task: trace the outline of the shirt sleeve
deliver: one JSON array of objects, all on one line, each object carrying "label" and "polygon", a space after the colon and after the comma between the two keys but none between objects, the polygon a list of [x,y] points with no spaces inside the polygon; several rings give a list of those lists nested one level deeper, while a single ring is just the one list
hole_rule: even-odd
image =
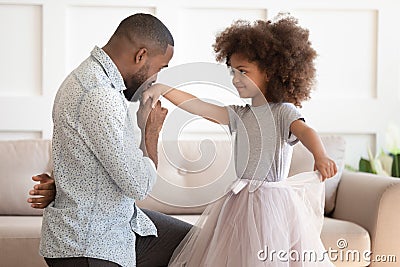
[{"label": "shirt sleeve", "polygon": [[290,127],[293,122],[297,120],[301,120],[305,121],[304,118],[300,112],[296,107],[296,106],[290,103],[283,103],[281,109],[281,114],[282,132],[284,140],[285,141],[291,145],[295,145],[299,140],[298,139],[295,135],[290,132]]},{"label": "shirt sleeve", "polygon": [[[148,167],[150,173],[147,186],[146,194],[145,196],[150,192],[154,185],[156,181],[157,177],[157,169],[153,161],[149,157],[145,156],[143,158],[146,162],[149,167],[149,169]],[[140,152],[142,151],[138,148],[140,151]]]},{"label": "shirt sleeve", "polygon": [[248,105],[244,106],[234,105],[230,105],[226,107],[228,111],[229,119],[229,126],[228,124],[231,133],[236,132],[238,128],[238,123],[240,123],[240,119],[247,108],[248,111],[249,107]]},{"label": "shirt sleeve", "polygon": [[128,111],[122,95],[114,89],[92,89],[82,100],[79,112],[79,125],[78,130],[85,142],[93,153],[93,156],[98,160],[105,170],[123,192],[126,195],[135,199],[144,199],[151,190],[156,180],[157,176],[154,164],[148,157],[144,157],[142,152],[137,145],[134,139],[133,129],[128,128],[133,134],[127,135]]}]

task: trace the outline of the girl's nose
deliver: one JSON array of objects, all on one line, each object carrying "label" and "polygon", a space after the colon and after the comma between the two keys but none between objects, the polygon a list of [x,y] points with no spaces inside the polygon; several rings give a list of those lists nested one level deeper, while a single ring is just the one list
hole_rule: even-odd
[{"label": "girl's nose", "polygon": [[232,80],[232,82],[234,85],[239,83],[240,81],[239,75],[235,72],[233,75]]}]

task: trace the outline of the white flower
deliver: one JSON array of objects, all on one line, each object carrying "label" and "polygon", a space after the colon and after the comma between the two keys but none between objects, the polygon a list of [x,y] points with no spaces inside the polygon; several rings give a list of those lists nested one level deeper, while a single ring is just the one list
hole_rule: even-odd
[{"label": "white flower", "polygon": [[400,130],[398,126],[392,123],[388,126],[386,133],[386,150],[395,155],[400,153]]}]

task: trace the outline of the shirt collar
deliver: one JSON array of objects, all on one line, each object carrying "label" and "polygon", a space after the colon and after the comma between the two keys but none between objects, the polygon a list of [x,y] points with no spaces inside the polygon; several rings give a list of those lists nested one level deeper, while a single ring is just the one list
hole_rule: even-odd
[{"label": "shirt collar", "polygon": [[100,48],[97,46],[95,46],[91,53],[91,57],[92,55],[100,64],[111,81],[113,87],[119,91],[125,90],[126,88],[122,76],[117,67],[112,60],[105,52],[105,51]]}]

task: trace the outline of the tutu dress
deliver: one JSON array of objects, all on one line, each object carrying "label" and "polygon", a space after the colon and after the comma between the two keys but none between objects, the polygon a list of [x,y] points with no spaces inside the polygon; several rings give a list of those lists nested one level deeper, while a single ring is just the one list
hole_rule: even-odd
[{"label": "tutu dress", "polygon": [[200,267],[204,266],[217,267],[246,267],[271,266],[275,267],[314,266],[334,266],[330,261],[320,238],[323,220],[324,200],[324,186],[317,172],[302,173],[288,178],[293,145],[299,140],[290,133],[290,125],[294,120],[304,119],[294,105],[287,103],[268,103],[261,106],[229,106],[229,128],[234,137],[235,147],[235,164],[237,176],[241,177],[224,196],[208,206],[196,224],[176,249],[168,266]]}]

